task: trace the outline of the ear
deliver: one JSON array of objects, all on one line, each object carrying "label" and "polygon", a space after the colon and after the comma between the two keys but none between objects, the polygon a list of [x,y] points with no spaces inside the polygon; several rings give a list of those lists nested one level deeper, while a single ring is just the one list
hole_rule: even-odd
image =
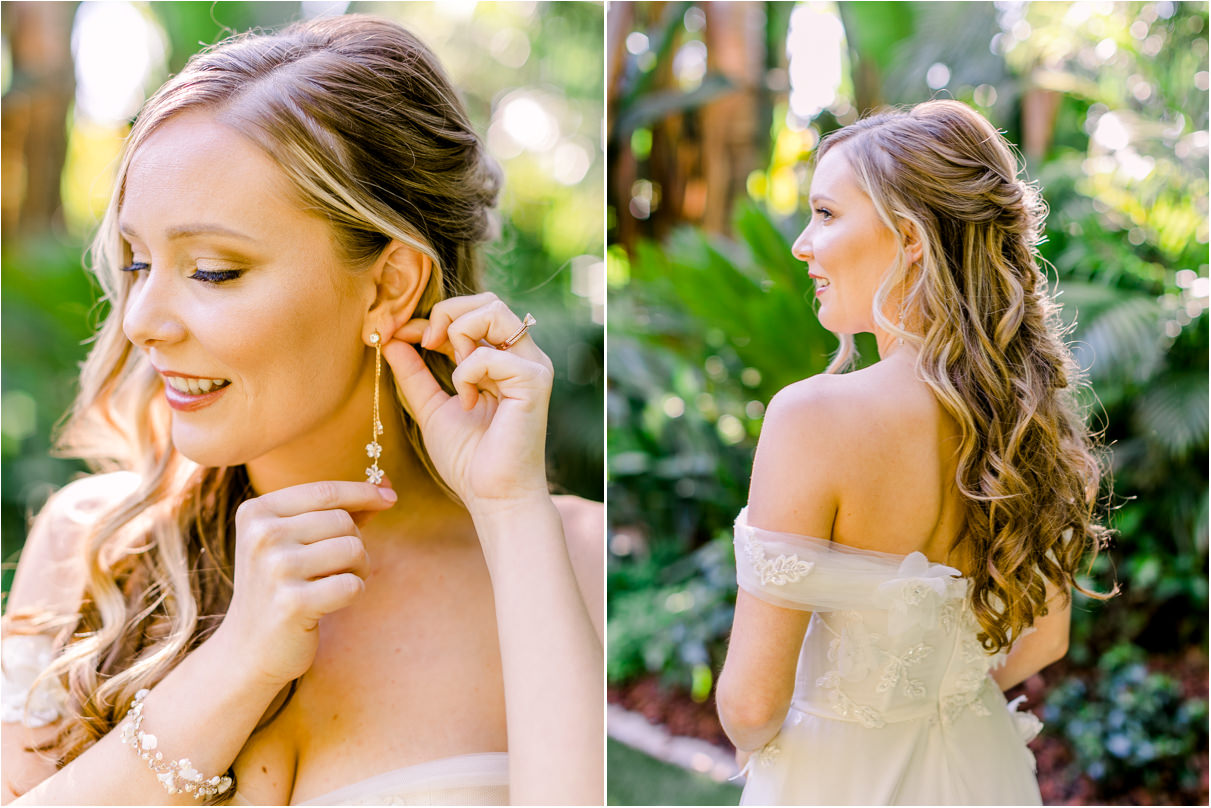
[{"label": "ear", "polygon": [[375,298],[367,313],[364,328],[368,340],[371,331],[378,330],[385,340],[410,320],[429,282],[432,271],[432,262],[429,256],[410,246],[393,239],[376,260],[370,271],[374,281]]},{"label": "ear", "polygon": [[903,218],[900,223],[900,233],[906,257],[911,265],[919,262],[923,255],[923,244],[921,235],[915,224]]}]

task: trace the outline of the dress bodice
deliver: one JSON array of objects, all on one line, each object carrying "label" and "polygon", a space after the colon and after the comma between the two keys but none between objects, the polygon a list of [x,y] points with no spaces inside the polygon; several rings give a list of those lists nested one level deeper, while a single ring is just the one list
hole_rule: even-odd
[{"label": "dress bodice", "polygon": [[735,545],[739,586],[752,595],[775,605],[814,612],[801,651],[791,710],[854,722],[870,728],[917,718],[949,723],[965,710],[986,714],[985,688],[996,688],[987,673],[1005,654],[988,655],[977,637],[980,627],[967,602],[968,582],[955,568],[929,561],[921,552],[899,555],[855,548],[816,538],[761,529],[748,525],[746,510],[736,520]]},{"label": "dress bodice", "polygon": [[[453,756],[392,770],[303,802],[298,805],[509,805],[508,753],[478,753]],[[237,792],[230,803],[237,805],[252,805]]]}]

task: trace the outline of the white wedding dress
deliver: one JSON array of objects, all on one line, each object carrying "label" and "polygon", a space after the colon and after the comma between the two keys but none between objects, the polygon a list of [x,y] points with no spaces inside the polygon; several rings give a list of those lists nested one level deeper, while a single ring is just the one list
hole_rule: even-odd
[{"label": "white wedding dress", "polygon": [[[509,805],[507,753],[480,753],[448,757],[398,769],[378,775],[298,804],[303,805]],[[235,805],[252,805],[237,792],[230,802]]]},{"label": "white wedding dress", "polygon": [[854,548],[821,539],[753,528],[742,510],[735,525],[735,547],[739,587],[753,596],[777,606],[813,612],[799,657],[792,703],[779,734],[749,759],[741,804],[855,805],[928,804],[932,805],[1041,804],[1032,752],[1024,745],[1042,728],[1038,718],[1010,707],[987,672],[1004,657],[985,653],[977,638],[979,624],[967,604],[967,582],[956,569],[930,561],[920,551],[904,556]]}]

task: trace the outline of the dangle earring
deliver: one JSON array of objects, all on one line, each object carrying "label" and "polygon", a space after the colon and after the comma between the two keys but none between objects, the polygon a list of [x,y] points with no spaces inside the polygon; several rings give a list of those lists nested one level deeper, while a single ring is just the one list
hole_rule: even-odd
[{"label": "dangle earring", "polygon": [[365,446],[366,455],[372,460],[372,464],[365,469],[366,481],[376,485],[380,483],[383,477],[383,472],[378,465],[378,459],[381,455],[382,449],[378,439],[383,433],[383,427],[380,419],[379,392],[381,373],[381,336],[376,329],[370,337],[370,343],[375,347],[375,374],[373,404],[372,441]]}]

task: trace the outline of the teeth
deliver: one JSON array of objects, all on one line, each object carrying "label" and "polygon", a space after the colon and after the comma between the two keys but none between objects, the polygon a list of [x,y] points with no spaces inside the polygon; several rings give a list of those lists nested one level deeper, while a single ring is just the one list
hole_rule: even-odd
[{"label": "teeth", "polygon": [[195,395],[201,395],[230,384],[228,380],[220,379],[200,379],[169,376],[164,378],[168,385],[179,392]]}]

